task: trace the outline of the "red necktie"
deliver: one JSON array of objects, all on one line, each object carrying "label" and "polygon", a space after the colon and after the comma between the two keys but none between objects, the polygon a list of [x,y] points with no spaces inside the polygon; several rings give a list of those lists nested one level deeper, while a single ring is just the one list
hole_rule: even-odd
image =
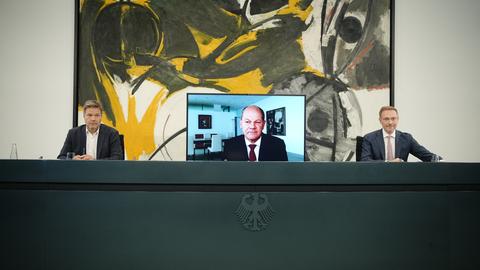
[{"label": "red necktie", "polygon": [[251,161],[255,162],[256,160],[256,156],[254,150],[256,146],[255,144],[250,144],[249,146],[250,150],[249,155],[249,161]]},{"label": "red necktie", "polygon": [[392,136],[387,136],[387,160],[389,160],[389,161],[394,159],[394,157],[393,153],[391,140]]}]

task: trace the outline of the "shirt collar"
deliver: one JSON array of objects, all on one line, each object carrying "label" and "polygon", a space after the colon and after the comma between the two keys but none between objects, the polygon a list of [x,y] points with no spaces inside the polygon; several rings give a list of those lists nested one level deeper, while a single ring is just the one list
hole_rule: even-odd
[{"label": "shirt collar", "polygon": [[262,134],[259,139],[254,143],[251,143],[244,135],[244,139],[247,146],[251,144],[256,144],[254,145],[260,146],[261,144]]},{"label": "shirt collar", "polygon": [[89,134],[93,136],[97,136],[99,133],[99,131],[101,127],[100,125],[96,132],[92,134],[92,133],[89,132],[87,126],[86,129],[86,134],[88,137]]},{"label": "shirt collar", "polygon": [[387,138],[385,137],[390,136],[394,138],[396,137],[395,133],[396,135],[396,130],[393,130],[395,131],[391,134],[388,134],[382,127],[383,138]]}]

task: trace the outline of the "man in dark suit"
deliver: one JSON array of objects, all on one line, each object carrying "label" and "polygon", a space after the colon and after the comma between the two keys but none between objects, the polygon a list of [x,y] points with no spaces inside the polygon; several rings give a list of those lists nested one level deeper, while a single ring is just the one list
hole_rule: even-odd
[{"label": "man in dark suit", "polygon": [[284,141],[280,138],[262,133],[262,131],[265,125],[265,115],[263,111],[260,107],[251,105],[244,108],[242,112],[242,116],[240,124],[244,134],[225,141],[224,150],[224,159],[231,161],[286,161],[288,160]]},{"label": "man in dark suit", "polygon": [[83,114],[85,122],[85,125],[70,129],[60,153],[57,158],[60,159],[65,159],[68,152],[74,152],[73,160],[84,160],[105,159],[118,160],[123,159],[123,152],[118,131],[101,123],[102,113],[102,107],[100,103],[94,100],[87,100],[83,106]]},{"label": "man in dark suit", "polygon": [[379,115],[379,119],[382,126],[382,129],[366,134],[363,139],[361,157],[361,161],[377,161],[398,162],[407,161],[410,153],[424,162],[435,161],[442,158],[432,153],[416,141],[411,134],[402,132],[396,129],[399,118],[397,108],[390,106],[385,106],[380,109]]}]

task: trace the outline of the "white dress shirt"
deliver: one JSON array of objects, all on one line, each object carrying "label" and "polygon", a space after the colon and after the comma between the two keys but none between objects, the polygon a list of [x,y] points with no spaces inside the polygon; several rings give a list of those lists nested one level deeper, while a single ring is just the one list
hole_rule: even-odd
[{"label": "white dress shirt", "polygon": [[100,126],[94,134],[93,132],[93,134],[88,131],[88,127],[86,130],[86,139],[87,137],[86,146],[86,153],[84,153],[93,157],[93,159],[96,159],[97,149],[97,145],[99,132]]},{"label": "white dress shirt", "polygon": [[250,150],[249,144],[254,144],[257,146],[254,148],[254,152],[256,157],[256,161],[258,161],[259,155],[259,150],[261,143],[261,141],[262,137],[259,138],[255,143],[251,143],[246,137],[244,137],[246,145],[247,151],[247,156],[249,156]]}]

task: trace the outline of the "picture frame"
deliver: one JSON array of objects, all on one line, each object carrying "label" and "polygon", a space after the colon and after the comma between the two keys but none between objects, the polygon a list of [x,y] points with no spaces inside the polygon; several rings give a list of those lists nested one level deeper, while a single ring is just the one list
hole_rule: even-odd
[{"label": "picture frame", "polygon": [[267,111],[266,114],[266,118],[267,134],[273,135],[286,136],[286,111],[285,107],[281,107],[276,109]]},{"label": "picture frame", "polygon": [[211,129],[212,127],[212,116],[210,115],[198,115],[198,129]]}]

